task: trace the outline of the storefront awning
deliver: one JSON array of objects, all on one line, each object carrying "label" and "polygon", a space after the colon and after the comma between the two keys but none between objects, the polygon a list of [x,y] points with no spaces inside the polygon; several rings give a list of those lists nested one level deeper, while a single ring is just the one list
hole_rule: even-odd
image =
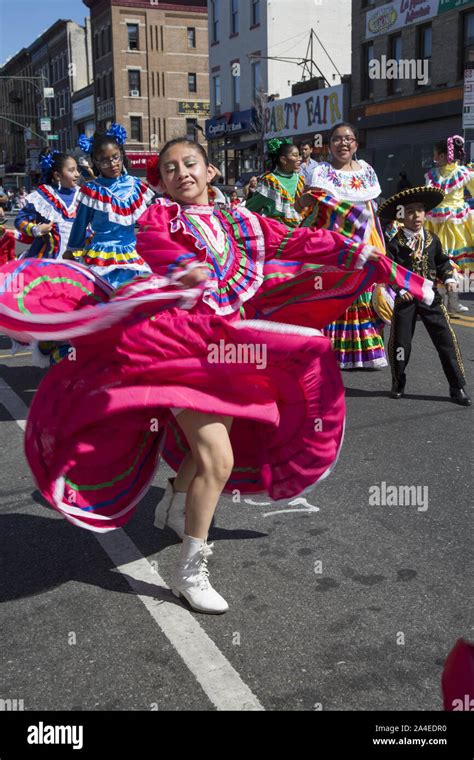
[{"label": "storefront awning", "polygon": [[220,148],[223,150],[244,150],[258,145],[259,141],[259,138],[255,138],[257,139],[242,141],[238,142],[226,143]]}]

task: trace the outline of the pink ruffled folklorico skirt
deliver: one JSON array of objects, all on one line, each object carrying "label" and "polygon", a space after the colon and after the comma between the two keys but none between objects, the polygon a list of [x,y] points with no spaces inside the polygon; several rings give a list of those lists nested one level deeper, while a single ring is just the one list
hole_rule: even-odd
[{"label": "pink ruffled folklorico skirt", "polygon": [[188,450],[187,442],[170,410],[175,407],[234,417],[231,438],[236,464],[225,490],[251,494],[265,492],[276,500],[292,498],[327,476],[336,462],[343,438],[345,407],[343,383],[329,341],[316,330],[260,321],[232,321],[215,315],[188,312],[201,296],[199,290],[183,290],[156,276],[140,278],[118,290],[108,303],[109,291],[86,269],[76,264],[49,262],[49,268],[39,269],[41,262],[34,260],[18,271],[18,262],[5,273],[13,278],[22,273],[21,295],[5,290],[0,301],[0,331],[22,340],[71,340],[72,355],[49,370],[39,387],[30,410],[25,439],[26,456],[39,489],[49,503],[75,525],[103,533],[127,524],[154,478],[161,455],[176,470]]}]

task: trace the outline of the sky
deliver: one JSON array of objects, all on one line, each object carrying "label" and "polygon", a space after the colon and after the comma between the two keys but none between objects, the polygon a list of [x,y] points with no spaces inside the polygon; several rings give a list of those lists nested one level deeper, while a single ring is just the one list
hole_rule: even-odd
[{"label": "sky", "polygon": [[60,19],[73,20],[83,25],[85,16],[89,16],[89,10],[82,0],[0,0],[0,65],[4,64],[6,60],[24,47],[27,47],[55,22]]}]

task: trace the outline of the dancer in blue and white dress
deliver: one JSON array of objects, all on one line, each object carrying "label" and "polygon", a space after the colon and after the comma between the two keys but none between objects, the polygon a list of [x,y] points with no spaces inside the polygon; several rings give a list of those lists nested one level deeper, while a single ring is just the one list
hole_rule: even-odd
[{"label": "dancer in blue and white dress", "polygon": [[155,197],[155,193],[141,180],[127,173],[128,162],[123,146],[126,139],[126,130],[118,124],[113,124],[106,134],[96,134],[91,140],[84,135],[79,138],[79,146],[86,152],[91,153],[94,168],[98,176],[82,185],[76,202],[77,208],[76,217],[70,237],[66,258],[72,258],[90,267],[94,273],[99,275],[115,289],[140,274],[149,274],[151,270],[136,251],[135,223]]}]

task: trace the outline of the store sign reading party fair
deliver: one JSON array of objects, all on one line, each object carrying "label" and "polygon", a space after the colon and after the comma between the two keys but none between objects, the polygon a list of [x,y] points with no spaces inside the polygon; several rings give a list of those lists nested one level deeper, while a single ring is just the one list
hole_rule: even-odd
[{"label": "store sign reading party fair", "polygon": [[437,15],[455,9],[459,9],[473,4],[473,0],[394,0],[393,2],[380,6],[368,12],[366,16],[366,39],[372,38],[398,30],[410,25],[427,21]]},{"label": "store sign reading party fair", "polygon": [[289,98],[267,103],[263,112],[264,135],[265,141],[274,137],[289,137],[314,132],[320,132],[331,128],[334,124],[343,120],[343,85],[313,91]]}]

